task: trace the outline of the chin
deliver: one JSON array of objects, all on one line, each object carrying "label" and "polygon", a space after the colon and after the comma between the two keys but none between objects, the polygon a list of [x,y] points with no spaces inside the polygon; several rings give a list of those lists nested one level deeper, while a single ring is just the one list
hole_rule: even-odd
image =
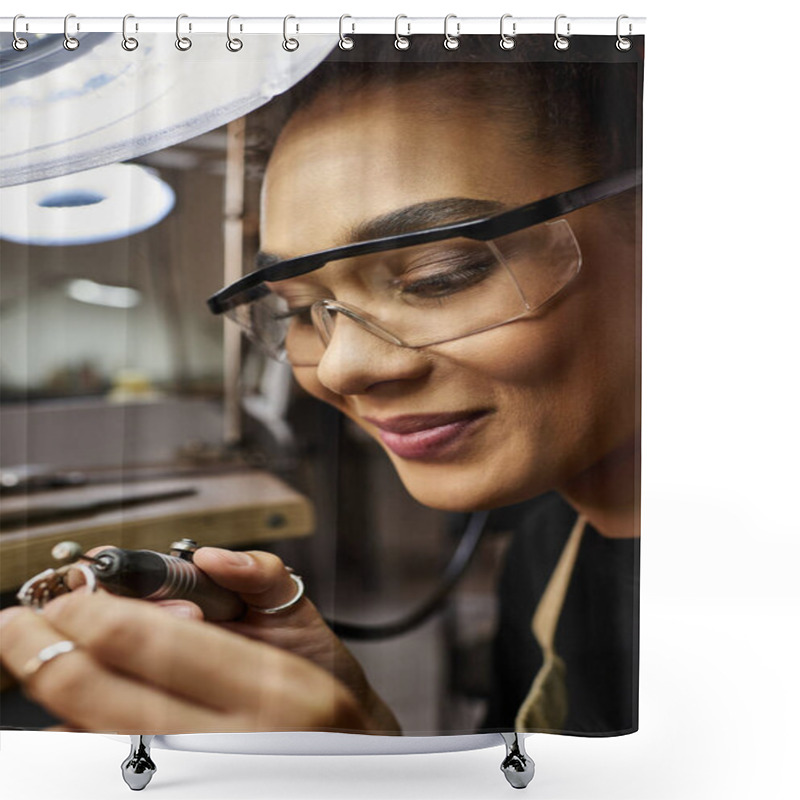
[{"label": "chin", "polygon": [[434,470],[426,470],[413,467],[409,468],[395,463],[399,476],[410,495],[419,503],[430,508],[445,512],[462,513],[490,510],[510,505],[530,499],[549,490],[551,486],[539,486],[537,481],[525,481],[523,485],[515,485],[506,480],[502,481],[492,480],[483,469],[477,474],[454,475],[455,470],[449,470],[439,467]]}]

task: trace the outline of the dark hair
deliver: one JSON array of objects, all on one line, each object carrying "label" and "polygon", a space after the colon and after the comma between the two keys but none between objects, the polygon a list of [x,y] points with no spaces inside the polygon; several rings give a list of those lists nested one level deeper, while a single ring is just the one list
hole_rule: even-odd
[{"label": "dark hair", "polygon": [[[247,130],[257,133],[254,151],[263,164],[281,128],[292,114],[329,92],[347,101],[349,95],[370,89],[419,81],[440,85],[451,104],[478,103],[503,124],[518,132],[520,144],[535,143],[536,153],[569,164],[589,181],[609,176],[641,164],[641,86],[642,70],[641,37],[634,37],[634,46],[624,54],[616,50],[610,37],[575,37],[568,51],[556,51],[551,36],[520,36],[514,50],[502,51],[495,36],[464,36],[457,51],[446,51],[439,36],[415,36],[408,51],[396,51],[393,36],[355,36],[356,46],[347,52],[336,47],[326,60],[289,91],[250,116]],[[438,102],[432,113],[447,113],[447,107]]]}]

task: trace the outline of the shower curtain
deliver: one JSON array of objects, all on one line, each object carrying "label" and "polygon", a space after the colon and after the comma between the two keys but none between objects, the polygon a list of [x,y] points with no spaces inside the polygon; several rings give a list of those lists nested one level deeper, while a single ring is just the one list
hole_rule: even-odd
[{"label": "shower curtain", "polygon": [[[296,19],[283,20],[283,33],[251,33],[234,18],[213,35],[178,19],[175,34],[140,31],[132,17],[121,34],[79,31],[68,21],[62,34],[2,33],[0,161],[2,527],[3,681],[0,727],[164,734],[311,730],[419,736],[519,731],[606,737],[638,728],[638,639],[642,36],[541,33],[466,34],[453,18],[441,34],[417,33],[397,20],[395,34],[353,35],[346,19],[337,32],[306,34]],[[127,554],[145,550],[171,557],[146,563],[158,577],[111,580],[100,547]],[[173,570],[191,569],[193,547],[207,580],[187,596]],[[60,582],[20,586],[49,568],[63,571]],[[224,612],[203,604],[203,593],[223,597]]]}]

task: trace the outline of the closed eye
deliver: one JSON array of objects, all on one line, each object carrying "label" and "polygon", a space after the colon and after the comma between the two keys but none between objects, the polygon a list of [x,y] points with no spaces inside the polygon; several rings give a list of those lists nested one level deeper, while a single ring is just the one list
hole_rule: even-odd
[{"label": "closed eye", "polygon": [[[497,267],[497,262],[493,255],[488,251],[479,258],[472,257],[468,260],[455,259],[456,264],[449,268],[441,269],[437,264],[437,269],[427,274],[419,275],[420,270],[415,270],[396,282],[396,286],[404,296],[422,299],[442,298],[463,291],[480,283],[490,275]],[[415,275],[414,280],[408,281],[410,275]]]},{"label": "closed eye", "polygon": [[285,321],[296,320],[299,324],[308,325],[313,325],[311,314],[311,305],[305,305],[287,309],[281,312],[277,312],[273,314],[275,321]]}]

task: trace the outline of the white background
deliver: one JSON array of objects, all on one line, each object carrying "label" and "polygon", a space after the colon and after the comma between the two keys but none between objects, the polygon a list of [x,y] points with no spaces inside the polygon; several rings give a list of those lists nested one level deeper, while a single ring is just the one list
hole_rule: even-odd
[{"label": "white background", "polygon": [[[800,554],[800,527],[796,514],[800,441],[798,367],[800,284],[797,240],[798,182],[795,41],[789,33],[798,27],[797,5],[741,5],[637,0],[621,6],[572,0],[568,5],[510,2],[501,8],[486,1],[346,1],[346,6],[305,0],[266,4],[239,0],[231,4],[155,0],[58,2],[30,0],[5,14],[106,16],[117,15],[295,16],[496,15],[646,16],[644,395],[641,683],[641,730],[637,735],[600,741],[540,735],[527,740],[538,772],[526,795],[544,800],[797,798],[797,715],[800,710],[796,641],[800,627],[800,592],[794,579]],[[154,799],[345,798],[500,798],[512,793],[499,771],[501,748],[469,753],[404,757],[253,757],[154,752],[160,770],[146,792]],[[89,735],[3,732],[0,736],[0,786],[8,799],[130,797],[117,768],[127,751],[125,744]]]}]

